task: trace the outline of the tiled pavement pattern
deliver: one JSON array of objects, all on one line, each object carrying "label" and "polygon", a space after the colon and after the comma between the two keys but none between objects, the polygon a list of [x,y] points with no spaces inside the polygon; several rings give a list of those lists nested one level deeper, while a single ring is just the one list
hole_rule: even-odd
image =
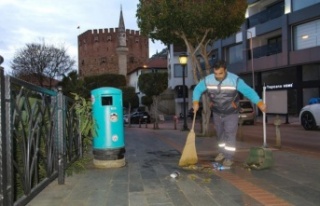
[{"label": "tiled pavement pattern", "polygon": [[[216,138],[196,138],[199,158],[199,167],[187,170],[177,166],[187,133],[170,128],[163,128],[159,130],[153,130],[149,124],[149,128],[135,126],[125,129],[126,143],[126,158],[127,164],[124,168],[104,169],[97,169],[90,165],[85,173],[67,177],[65,185],[59,185],[54,181],[27,205],[32,206],[59,206],[63,205],[70,206],[139,206],[201,206],[216,205],[227,206],[246,205],[250,206],[269,205],[296,205],[311,206],[320,205],[320,163],[319,158],[284,151],[274,150],[275,165],[272,169],[260,171],[250,171],[242,167],[242,163],[245,159],[251,146],[238,141],[238,149],[236,155],[236,164],[231,170],[215,171],[210,167],[213,157],[216,153],[214,147]],[[181,172],[178,179],[171,178],[170,174],[175,171]]]}]

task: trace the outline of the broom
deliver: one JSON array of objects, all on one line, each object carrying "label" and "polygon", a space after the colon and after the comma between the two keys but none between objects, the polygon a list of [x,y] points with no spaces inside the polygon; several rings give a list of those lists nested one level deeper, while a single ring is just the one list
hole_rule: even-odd
[{"label": "broom", "polygon": [[192,127],[189,133],[188,134],[186,141],[181,157],[179,161],[179,166],[184,167],[182,166],[187,166],[196,164],[198,162],[198,158],[195,145],[195,136],[194,127],[196,115],[196,112],[194,112]]}]

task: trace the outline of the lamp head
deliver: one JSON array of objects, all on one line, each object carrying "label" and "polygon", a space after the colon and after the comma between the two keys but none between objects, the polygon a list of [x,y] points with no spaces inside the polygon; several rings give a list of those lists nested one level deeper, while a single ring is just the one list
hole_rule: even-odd
[{"label": "lamp head", "polygon": [[183,66],[185,66],[187,64],[188,60],[188,55],[186,54],[182,54],[180,55],[179,56],[179,63]]}]

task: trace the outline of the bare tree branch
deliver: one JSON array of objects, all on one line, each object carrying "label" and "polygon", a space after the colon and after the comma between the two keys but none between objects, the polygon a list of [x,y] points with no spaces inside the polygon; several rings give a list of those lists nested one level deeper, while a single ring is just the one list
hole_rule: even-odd
[{"label": "bare tree branch", "polygon": [[44,87],[44,81],[49,81],[45,84],[49,83],[49,87],[53,87],[53,80],[57,78],[62,76],[72,70],[76,60],[71,59],[66,50],[63,46],[58,48],[53,45],[49,45],[45,44],[45,40],[40,43],[28,43],[25,47],[21,49],[16,53],[11,65],[13,72],[11,73],[15,76],[39,85]]}]

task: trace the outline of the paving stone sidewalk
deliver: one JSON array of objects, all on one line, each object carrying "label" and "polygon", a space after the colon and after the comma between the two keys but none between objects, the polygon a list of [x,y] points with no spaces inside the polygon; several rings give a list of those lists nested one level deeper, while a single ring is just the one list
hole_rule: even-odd
[{"label": "paving stone sidewalk", "polygon": [[[320,163],[319,158],[278,150],[272,150],[276,161],[273,168],[261,171],[247,170],[242,166],[251,145],[239,141],[235,166],[229,170],[219,171],[213,170],[211,166],[213,158],[216,153],[215,144],[215,138],[197,138],[196,142],[199,159],[199,164],[193,168],[178,168],[178,163],[188,131],[173,130],[172,124],[163,123],[160,130],[153,130],[149,124],[147,128],[134,125],[130,128],[125,127],[126,149],[126,166],[121,168],[105,169],[98,169],[89,164],[85,173],[67,177],[64,185],[58,185],[57,180],[52,183],[27,205],[32,206],[53,206],[57,205],[76,206],[157,206],[198,206],[219,205],[223,206],[250,205],[256,206],[263,205],[320,205]],[[178,178],[171,178],[170,174],[177,171],[181,174]]]}]

